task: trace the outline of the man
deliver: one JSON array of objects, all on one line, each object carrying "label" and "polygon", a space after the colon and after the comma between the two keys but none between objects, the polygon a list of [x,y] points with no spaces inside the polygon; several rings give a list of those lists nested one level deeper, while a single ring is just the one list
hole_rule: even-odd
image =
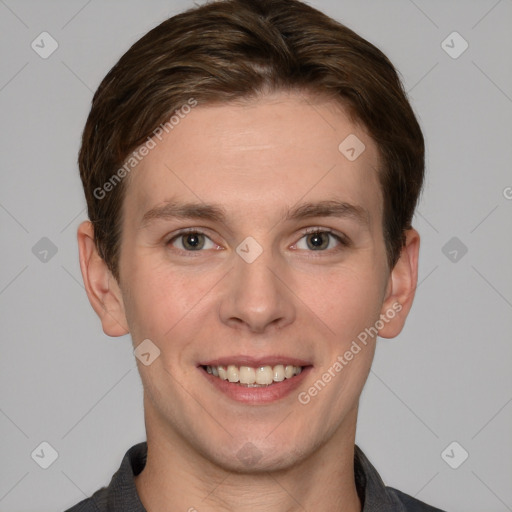
[{"label": "man", "polygon": [[385,485],[355,442],[358,401],[372,363],[377,335],[388,339],[400,333],[413,300],[417,279],[419,234],[410,226],[424,174],[424,139],[393,66],[379,50],[339,23],[297,0],[225,0],[198,7],[165,21],[134,44],[106,76],[95,95],[84,132],[79,162],[90,218],[78,230],[81,269],[89,299],[109,336],[131,335],[143,385],[147,441],[129,449],[110,485],[69,510],[76,511],[275,511],[308,510],[349,512],[438,510]]}]

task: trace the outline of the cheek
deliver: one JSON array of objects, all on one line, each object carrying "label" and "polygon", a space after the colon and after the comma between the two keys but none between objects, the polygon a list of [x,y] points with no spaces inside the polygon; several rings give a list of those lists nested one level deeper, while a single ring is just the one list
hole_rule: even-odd
[{"label": "cheek", "polygon": [[381,286],[376,284],[382,280],[381,276],[376,275],[375,271],[350,268],[346,266],[327,273],[305,276],[300,281],[300,291],[297,295],[301,298],[312,316],[325,325],[326,330],[337,343],[347,343],[356,338],[360,332],[374,323],[379,317],[382,299]]},{"label": "cheek", "polygon": [[209,299],[209,291],[214,285],[217,280],[214,275],[194,275],[189,272],[171,271],[163,266],[148,266],[141,265],[134,266],[129,278],[130,284],[130,291],[127,298],[126,314],[133,338],[149,338],[156,341],[161,340],[161,344],[171,337],[174,344],[179,340],[175,335],[182,330],[185,325],[189,326],[192,319],[196,316],[202,314]]}]

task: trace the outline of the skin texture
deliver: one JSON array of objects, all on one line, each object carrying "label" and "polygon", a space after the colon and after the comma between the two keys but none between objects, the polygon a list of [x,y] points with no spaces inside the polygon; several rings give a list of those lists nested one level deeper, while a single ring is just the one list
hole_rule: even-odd
[{"label": "skin texture", "polygon": [[[202,511],[286,510],[357,511],[362,509],[354,483],[353,460],[358,401],[372,362],[376,341],[373,337],[306,406],[297,399],[298,392],[308,390],[365,329],[372,326],[398,302],[402,309],[379,330],[380,337],[394,337],[401,331],[413,300],[417,279],[419,234],[411,228],[399,260],[392,271],[388,270],[382,227],[383,200],[377,176],[379,161],[377,148],[362,126],[354,124],[340,104],[292,92],[280,92],[241,104],[199,105],[150,152],[131,173],[125,199],[120,264],[120,283],[116,282],[94,248],[92,225],[85,221],[78,229],[81,269],[90,302],[101,319],[105,334],[116,337],[130,332],[135,346],[148,338],[160,349],[160,356],[148,367],[137,361],[144,389],[144,403],[148,445],[148,463],[135,482],[144,506],[152,512],[196,509]],[[242,355],[255,357],[274,356],[303,359],[312,366],[297,391],[268,404],[237,403],[208,382],[199,364],[219,358]],[[225,221],[206,218],[162,218],[142,223],[145,212],[168,201],[216,204],[225,209]],[[327,216],[283,221],[286,212],[302,203],[328,200],[344,201],[367,211],[363,218]],[[367,147],[352,163],[337,148],[349,134],[355,134]],[[307,228],[333,232],[350,240],[346,246],[324,233],[325,249],[312,249]],[[186,237],[177,237],[178,231],[190,227],[205,233],[203,250],[186,250]],[[264,251],[249,264],[235,250],[250,235]],[[250,462],[239,455],[250,450]]]}]

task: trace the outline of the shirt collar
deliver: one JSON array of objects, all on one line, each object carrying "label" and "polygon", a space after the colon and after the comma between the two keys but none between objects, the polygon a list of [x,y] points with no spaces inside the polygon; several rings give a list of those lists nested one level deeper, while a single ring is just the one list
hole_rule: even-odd
[{"label": "shirt collar", "polygon": [[403,504],[397,499],[396,495],[389,492],[377,471],[359,447],[355,444],[354,469],[356,487],[361,501],[363,505],[362,512],[406,512]]},{"label": "shirt collar", "polygon": [[[142,442],[131,447],[126,453],[119,469],[113,477],[109,487],[109,504],[113,510],[122,510],[126,512],[146,512],[141,502],[136,489],[134,479],[145,467],[147,456],[147,442]],[[405,511],[403,504],[397,499],[395,495],[389,492],[376,470],[359,447],[355,444],[354,461],[354,472],[357,491],[363,506],[362,512],[400,512]]]}]

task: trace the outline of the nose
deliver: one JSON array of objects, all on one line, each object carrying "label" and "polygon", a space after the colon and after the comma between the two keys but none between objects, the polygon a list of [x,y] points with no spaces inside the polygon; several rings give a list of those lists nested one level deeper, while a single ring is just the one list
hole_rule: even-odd
[{"label": "nose", "polygon": [[281,329],[295,320],[296,310],[293,300],[293,294],[286,285],[286,269],[284,264],[273,260],[271,250],[265,251],[255,260],[249,263],[235,253],[235,263],[228,275],[220,309],[220,315],[222,322],[231,327],[246,330],[253,333],[262,333],[271,329]]}]

